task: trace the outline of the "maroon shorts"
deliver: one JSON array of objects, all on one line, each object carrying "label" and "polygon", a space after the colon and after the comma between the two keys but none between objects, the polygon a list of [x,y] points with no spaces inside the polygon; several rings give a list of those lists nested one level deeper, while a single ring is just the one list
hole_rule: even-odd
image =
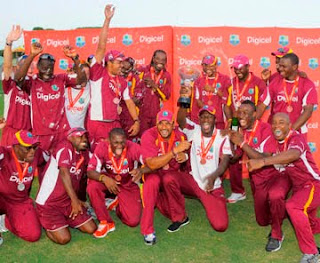
[{"label": "maroon shorts", "polygon": [[38,212],[38,217],[43,228],[48,231],[57,231],[67,227],[78,228],[93,219],[87,213],[86,208],[83,208],[83,214],[79,214],[73,221],[69,216],[71,212],[72,208],[71,209],[71,204],[67,206],[63,207],[56,206],[42,205],[36,204],[37,214]]}]

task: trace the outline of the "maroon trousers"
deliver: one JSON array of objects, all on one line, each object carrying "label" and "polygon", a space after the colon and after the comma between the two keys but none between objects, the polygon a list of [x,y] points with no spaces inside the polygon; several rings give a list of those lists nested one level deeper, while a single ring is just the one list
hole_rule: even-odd
[{"label": "maroon trousers", "polygon": [[[119,203],[116,209],[116,213],[117,215],[123,223],[131,227],[135,227],[139,224],[141,212],[141,208],[140,191],[138,186],[134,182],[130,182],[125,185],[119,185],[120,191],[118,195],[117,194]],[[103,183],[93,180],[89,180],[87,188],[87,192],[92,206],[96,214],[99,221],[105,220],[109,223],[113,221],[105,205],[105,194],[110,192]]]}]

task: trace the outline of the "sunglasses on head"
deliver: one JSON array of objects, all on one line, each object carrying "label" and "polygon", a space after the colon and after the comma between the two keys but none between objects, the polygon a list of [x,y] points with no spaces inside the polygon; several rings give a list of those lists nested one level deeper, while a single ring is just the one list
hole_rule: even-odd
[{"label": "sunglasses on head", "polygon": [[37,145],[27,146],[29,147],[22,146],[28,153],[31,149],[36,150],[37,150],[37,149],[39,145],[35,144]]},{"label": "sunglasses on head", "polygon": [[39,58],[39,60],[46,60],[44,59],[50,60],[55,62],[55,59],[52,55],[48,54],[42,54]]}]

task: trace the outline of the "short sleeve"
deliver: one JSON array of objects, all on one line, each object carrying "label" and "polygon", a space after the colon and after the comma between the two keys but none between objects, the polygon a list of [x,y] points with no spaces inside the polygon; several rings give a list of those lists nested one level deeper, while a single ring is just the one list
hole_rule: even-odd
[{"label": "short sleeve", "polygon": [[94,56],[90,65],[90,80],[92,81],[96,81],[101,78],[103,77],[105,71],[104,64],[104,59],[102,63],[97,63],[96,59]]},{"label": "short sleeve", "polygon": [[95,150],[93,155],[91,157],[88,164],[87,171],[95,171],[99,173],[101,172],[102,167],[105,162],[105,158],[104,157],[105,151],[107,151],[107,144],[104,142],[100,142],[97,146]]},{"label": "short sleeve", "polygon": [[71,168],[72,164],[72,151],[66,147],[65,147],[61,149],[57,152],[57,159],[58,167],[61,168],[61,167],[66,168]]}]

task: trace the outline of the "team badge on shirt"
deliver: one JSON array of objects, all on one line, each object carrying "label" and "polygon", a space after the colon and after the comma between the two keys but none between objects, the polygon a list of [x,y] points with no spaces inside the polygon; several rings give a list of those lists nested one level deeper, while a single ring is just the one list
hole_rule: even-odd
[{"label": "team badge on shirt", "polygon": [[52,90],[54,91],[58,91],[58,86],[54,84],[54,85],[51,86]]},{"label": "team badge on shirt", "polygon": [[253,143],[256,144],[258,143],[258,138],[256,137],[253,138]]},{"label": "team badge on shirt", "polygon": [[252,88],[251,87],[248,91],[248,92],[251,96],[254,92],[254,89]]},{"label": "team badge on shirt", "polygon": [[221,87],[221,83],[217,83],[216,86],[217,90],[218,89]]},{"label": "team badge on shirt", "polygon": [[29,166],[28,169],[28,173],[31,173],[33,169],[32,166]]},{"label": "team badge on shirt", "polygon": [[82,98],[80,98],[79,101],[80,104],[84,104],[84,99]]},{"label": "team badge on shirt", "polygon": [[214,150],[213,146],[211,146],[210,151],[212,154]]},{"label": "team badge on shirt", "polygon": [[163,85],[162,84],[165,82],[163,81],[165,80],[161,79],[159,80],[159,84]]},{"label": "team badge on shirt", "polygon": [[130,81],[128,81],[128,86],[131,87],[132,86],[132,82]]},{"label": "team badge on shirt", "polygon": [[123,165],[128,165],[128,160],[126,159],[124,159]]}]

